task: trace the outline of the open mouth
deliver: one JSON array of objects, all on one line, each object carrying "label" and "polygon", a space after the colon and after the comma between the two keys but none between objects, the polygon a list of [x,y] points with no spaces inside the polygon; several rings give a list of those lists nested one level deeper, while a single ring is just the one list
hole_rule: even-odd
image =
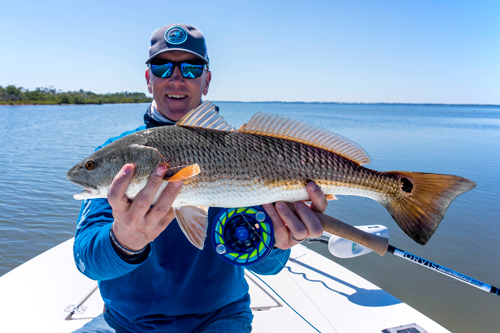
[{"label": "open mouth", "polygon": [[187,98],[187,95],[177,94],[167,94],[167,97],[173,99],[183,99]]},{"label": "open mouth", "polygon": [[79,200],[85,199],[88,198],[92,198],[99,194],[99,189],[93,186],[83,183],[81,183],[70,180],[73,184],[75,184],[84,188],[84,190],[80,192],[73,195],[74,199]]}]

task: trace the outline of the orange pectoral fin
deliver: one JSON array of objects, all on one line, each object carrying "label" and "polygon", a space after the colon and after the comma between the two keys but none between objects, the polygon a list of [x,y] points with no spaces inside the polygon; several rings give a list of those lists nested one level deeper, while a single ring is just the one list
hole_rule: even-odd
[{"label": "orange pectoral fin", "polygon": [[199,165],[195,164],[190,166],[185,167],[173,175],[173,176],[164,178],[164,180],[169,181],[177,181],[186,179],[191,178],[199,174],[200,170]]},{"label": "orange pectoral fin", "polygon": [[327,201],[336,200],[338,200],[336,196],[332,194],[326,194],[325,196]]}]

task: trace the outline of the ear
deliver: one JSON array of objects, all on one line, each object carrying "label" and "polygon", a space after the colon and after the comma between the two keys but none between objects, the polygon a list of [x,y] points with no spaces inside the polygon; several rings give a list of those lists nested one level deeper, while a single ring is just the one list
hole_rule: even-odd
[{"label": "ear", "polygon": [[149,72],[149,69],[146,69],[145,74],[145,78],[146,80],[149,93],[153,94],[153,91],[151,81],[151,76]]},{"label": "ear", "polygon": [[211,79],[211,72],[209,71],[207,71],[205,78],[205,85],[203,91],[203,95],[207,95],[209,87],[209,86]]}]

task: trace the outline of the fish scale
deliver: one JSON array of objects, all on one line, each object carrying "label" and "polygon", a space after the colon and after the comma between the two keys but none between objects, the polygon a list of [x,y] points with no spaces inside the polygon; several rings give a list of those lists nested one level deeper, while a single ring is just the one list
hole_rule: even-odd
[{"label": "fish scale", "polygon": [[[200,174],[185,181],[183,192],[188,192],[201,185],[205,191],[197,203],[190,197],[189,204],[198,206],[206,204],[206,200],[220,191],[232,192],[241,190],[240,186],[252,186],[252,192],[246,192],[245,200],[253,202],[262,196],[262,192],[278,187],[280,191],[273,191],[275,196],[267,195],[269,202],[258,202],[262,204],[281,200],[281,190],[300,189],[297,200],[307,200],[306,185],[308,181],[316,181],[325,194],[348,194],[354,192],[373,198],[382,194],[388,183],[392,182],[392,188],[396,186],[397,180],[392,177],[376,171],[368,169],[333,153],[300,143],[277,138],[234,132],[224,132],[206,129],[175,127],[164,127],[148,133],[148,146],[158,149],[168,165],[174,168],[197,163],[200,167]],[[223,202],[217,204],[224,207],[238,207],[241,200],[232,202],[230,197],[225,197]],[[223,183],[217,183],[217,187],[209,185],[221,179],[229,180]],[[178,200],[184,201],[182,192]],[[272,150],[275,154],[267,154],[268,150]],[[153,169],[158,165],[151,165]]]}]

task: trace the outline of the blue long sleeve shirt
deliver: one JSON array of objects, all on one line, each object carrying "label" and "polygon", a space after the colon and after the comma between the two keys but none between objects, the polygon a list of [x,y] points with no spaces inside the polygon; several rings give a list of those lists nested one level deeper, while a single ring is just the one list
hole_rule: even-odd
[{"label": "blue long sleeve shirt", "polygon": [[[107,199],[91,199],[83,202],[79,216],[75,235],[74,256],[78,269],[89,278],[98,280],[101,294],[106,305],[106,311],[121,325],[129,330],[141,332],[154,331],[166,331],[185,332],[198,330],[213,320],[238,315],[242,315],[251,320],[250,301],[243,268],[227,263],[219,257],[213,248],[211,238],[207,236],[203,250],[197,249],[188,241],[175,220],[152,242],[148,245],[143,255],[134,260],[128,260],[118,253],[113,246],[109,233],[113,221],[112,210]],[[247,268],[259,274],[275,274],[281,271],[291,252],[276,249],[261,263]],[[165,124],[154,121],[148,108],[145,118],[146,125],[108,140],[103,146],[133,132]],[[210,208],[208,214],[210,231],[214,219],[221,208]]]}]

